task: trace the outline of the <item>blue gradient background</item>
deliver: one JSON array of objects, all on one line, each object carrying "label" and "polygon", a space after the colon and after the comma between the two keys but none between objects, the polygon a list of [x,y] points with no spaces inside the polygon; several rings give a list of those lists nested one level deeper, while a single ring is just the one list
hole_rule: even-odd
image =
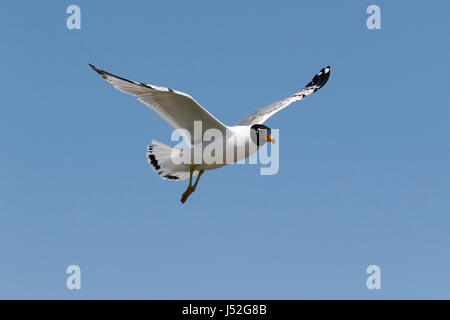
[{"label": "blue gradient background", "polygon": [[[85,299],[97,298],[202,299],[305,299],[313,298],[338,299],[450,298],[449,51],[449,3],[442,1],[330,1],[136,1],[120,2],[94,1],[2,1],[0,5],[1,70],[0,121],[0,298]],[[280,130],[280,172],[273,176],[260,176],[258,166],[233,165],[204,175],[196,191],[184,206],[178,201],[187,184],[161,180],[146,163],[145,148],[152,138],[170,144],[171,127],[132,97],[115,90],[88,67],[89,62],[118,75],[187,92],[225,123],[233,124],[254,110],[298,91],[325,65],[332,65],[331,79],[322,90],[272,117],[266,124]],[[66,267],[74,263],[82,268],[82,291],[66,290]],[[66,7],[72,3],[82,7],[82,30],[66,29]],[[366,289],[366,267],[374,263],[382,267],[381,291]],[[366,7],[378,3],[382,14],[382,31],[366,29]]]}]

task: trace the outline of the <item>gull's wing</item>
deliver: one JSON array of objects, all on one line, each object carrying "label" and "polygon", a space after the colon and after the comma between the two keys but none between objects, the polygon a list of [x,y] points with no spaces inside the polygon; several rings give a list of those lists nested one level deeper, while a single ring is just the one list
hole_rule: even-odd
[{"label": "gull's wing", "polygon": [[300,91],[287,98],[283,99],[272,104],[262,108],[256,111],[244,119],[240,121],[237,125],[247,125],[260,124],[264,123],[267,119],[277,112],[288,106],[293,102],[301,100],[307,96],[315,92],[323,86],[328,81],[330,74],[330,66],[324,68],[316,75],[314,77],[310,83],[309,83]]},{"label": "gull's wing", "polygon": [[[219,121],[190,96],[182,92],[163,87],[137,82],[116,76],[89,64],[90,66],[117,89],[121,91],[138,97],[138,100],[148,106],[156,112],[175,129],[186,129],[190,134],[190,143],[193,144],[202,140],[203,132],[209,129],[215,128],[221,130],[224,134],[226,131],[226,126]],[[202,130],[198,137],[194,137],[194,121],[202,121]]]}]

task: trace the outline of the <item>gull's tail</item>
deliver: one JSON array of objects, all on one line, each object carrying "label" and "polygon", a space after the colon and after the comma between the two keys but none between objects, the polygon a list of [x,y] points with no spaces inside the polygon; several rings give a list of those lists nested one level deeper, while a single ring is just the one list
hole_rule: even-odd
[{"label": "gull's tail", "polygon": [[148,160],[149,164],[151,164],[154,170],[159,174],[161,178],[176,181],[188,179],[190,174],[189,169],[189,165],[182,164],[178,164],[174,163],[173,158],[174,155],[178,155],[182,150],[168,146],[164,144],[154,140],[152,140],[152,144],[148,146],[148,152],[146,153]]}]

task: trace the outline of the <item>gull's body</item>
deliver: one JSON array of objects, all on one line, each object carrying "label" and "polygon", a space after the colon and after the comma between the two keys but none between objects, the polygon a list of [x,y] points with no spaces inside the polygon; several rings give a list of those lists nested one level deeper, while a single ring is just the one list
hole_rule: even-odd
[{"label": "gull's body", "polygon": [[[204,170],[213,170],[224,166],[225,165],[234,163],[245,159],[257,152],[260,146],[256,148],[251,146],[251,126],[235,125],[237,126],[228,126],[225,137],[223,155],[219,164],[215,163],[211,164],[203,162],[196,168]],[[212,142],[208,141],[202,141],[192,146],[192,152],[195,152],[195,149],[205,150]],[[233,154],[233,158],[229,156]]]},{"label": "gull's body", "polygon": [[[171,89],[129,80],[116,76],[90,65],[95,71],[121,91],[138,97],[138,100],[147,105],[156,112],[185,138],[190,146],[183,150],[174,148],[153,140],[152,145],[148,146],[147,156],[152,167],[162,178],[172,180],[181,180],[190,179],[189,185],[181,200],[183,204],[189,196],[195,189],[201,175],[207,170],[213,170],[228,164],[242,160],[250,156],[268,141],[274,141],[270,134],[270,129],[263,124],[269,117],[296,101],[301,100],[321,88],[328,80],[330,73],[330,67],[323,68],[302,90],[286,98],[258,110],[253,113],[233,126],[226,126],[199,104],[190,96],[182,92]],[[174,163],[172,156],[176,153],[189,152],[193,155],[196,150],[204,150],[212,143],[210,139],[204,139],[204,133],[213,131],[222,135],[224,140],[222,161],[212,163],[202,158],[198,161],[187,163]],[[201,132],[197,132],[196,122],[201,122]],[[192,177],[199,174],[194,185],[192,185]]]},{"label": "gull's body", "polygon": [[[237,126],[227,126],[224,137],[222,155],[219,161],[212,163],[203,157],[199,158],[200,162],[196,162],[194,176],[201,170],[214,170],[222,167],[245,159],[252,155],[259,149],[251,146],[250,126],[235,125]],[[169,162],[166,168],[170,170],[168,178],[166,177],[164,172],[160,173],[160,177],[175,180],[183,180],[189,178],[189,175],[191,164],[179,164],[174,168],[170,167],[171,163]],[[188,148],[182,150],[190,155],[189,159],[193,157],[197,149],[200,153],[213,143],[210,141],[201,140],[196,142]],[[172,152],[175,148],[168,146],[156,141],[152,141],[152,145],[149,148],[148,157],[150,157],[155,148],[163,148],[169,152]],[[157,166],[157,163],[152,163],[152,159],[149,159],[155,170],[159,173]],[[172,174],[175,178],[175,174],[178,179],[172,178]],[[157,162],[156,157],[153,162]],[[235,138],[239,136],[239,140]]]}]

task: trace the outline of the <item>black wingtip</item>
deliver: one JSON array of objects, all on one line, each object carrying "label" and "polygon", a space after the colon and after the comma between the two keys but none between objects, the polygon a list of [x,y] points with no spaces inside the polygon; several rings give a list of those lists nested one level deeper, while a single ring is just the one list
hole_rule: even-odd
[{"label": "black wingtip", "polygon": [[106,74],[108,74],[104,71],[89,63],[87,64],[95,71],[103,77],[105,77]]},{"label": "black wingtip", "polygon": [[330,66],[328,66],[324,68],[319,72],[328,73],[329,73],[331,69]]},{"label": "black wingtip", "polygon": [[94,70],[98,72],[100,71],[102,71],[93,65],[89,63],[87,64]]},{"label": "black wingtip", "polygon": [[322,87],[326,84],[329,78],[330,74],[330,66],[328,66],[326,67],[321,69],[319,73],[314,76],[310,83],[309,83],[304,87],[310,87],[315,86],[314,92],[321,88]]}]

